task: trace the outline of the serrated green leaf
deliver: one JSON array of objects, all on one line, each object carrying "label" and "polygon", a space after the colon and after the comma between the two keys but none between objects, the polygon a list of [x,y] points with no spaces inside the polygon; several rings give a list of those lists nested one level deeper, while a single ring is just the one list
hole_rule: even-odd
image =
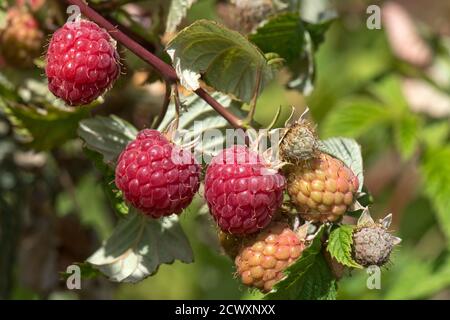
[{"label": "serrated green leaf", "polygon": [[425,153],[422,163],[421,170],[423,176],[424,182],[423,186],[425,193],[431,201],[435,210],[439,222],[439,226],[447,238],[448,243],[450,244],[450,162],[450,145],[440,148],[429,150]]},{"label": "serrated green leaf", "polygon": [[[182,113],[179,119],[179,125],[178,129],[187,131],[183,138],[187,141],[193,140],[200,135],[202,138],[199,144],[195,147],[196,154],[202,154],[207,156],[224,147],[225,139],[225,134],[208,137],[208,132],[213,132],[210,130],[220,130],[222,133],[226,128],[230,128],[229,123],[222,117],[208,104],[196,95],[192,95],[181,101],[188,108],[187,112]],[[243,114],[240,108],[241,104],[233,100],[227,95],[216,92],[212,94],[213,98],[226,108],[230,109],[232,113],[243,118]],[[175,118],[175,105],[171,104],[158,130],[164,130]]]},{"label": "serrated green leaf", "polygon": [[97,169],[101,172],[102,176],[103,184],[103,188],[112,206],[116,212],[120,215],[125,215],[129,213],[129,208],[125,201],[123,197],[122,191],[119,190],[115,184],[115,173],[113,169],[103,161],[103,156],[99,153],[84,147],[83,150],[86,155],[94,164]]},{"label": "serrated green leaf", "polygon": [[376,83],[369,88],[369,91],[373,94],[383,103],[391,108],[391,113],[395,110],[408,110],[408,104],[403,94],[403,92],[400,79],[396,76],[389,76]]},{"label": "serrated green leaf", "polygon": [[351,169],[353,173],[357,176],[359,184],[359,191],[361,191],[364,183],[363,168],[363,162],[361,152],[361,147],[355,140],[347,138],[343,138],[335,137],[337,138],[332,138],[322,141],[321,150],[327,153],[344,162],[345,165]]},{"label": "serrated green leaf", "polygon": [[407,112],[402,118],[395,122],[394,130],[395,134],[395,138],[397,146],[401,154],[404,159],[409,159],[413,154],[416,150],[419,141],[420,119],[416,116]]},{"label": "serrated green leaf", "polygon": [[301,300],[327,300],[336,298],[336,282],[324,258],[321,253],[322,246],[321,237],[323,233],[323,227],[308,248],[303,251],[302,256],[292,265],[285,270],[286,277],[275,285],[273,291],[264,296],[265,299],[278,299]]},{"label": "serrated green leaf", "polygon": [[155,273],[161,264],[170,264],[177,260],[187,263],[193,262],[193,254],[189,242],[180,226],[178,222],[178,217],[174,215],[157,220],[149,218],[133,210],[119,222],[111,236],[87,261],[100,271],[111,280],[117,282],[127,282],[136,283]]},{"label": "serrated green leaf", "polygon": [[302,22],[297,14],[289,13],[285,13],[276,16],[272,18],[263,25],[257,29],[255,33],[249,35],[249,40],[258,46],[264,53],[272,52],[276,53],[285,60],[287,65],[289,65],[299,59],[303,53],[304,45],[304,35],[305,29]]},{"label": "serrated green leaf", "polygon": [[0,106],[14,126],[16,132],[29,147],[35,150],[40,151],[50,150],[73,138],[75,138],[79,121],[86,118],[90,115],[90,108],[82,107],[72,110],[64,110],[50,106],[45,109],[38,108],[33,106],[27,106],[15,103],[13,104],[6,102]]},{"label": "serrated green leaf", "polygon": [[78,134],[82,140],[86,143],[86,147],[101,154],[104,160],[111,163],[116,161],[117,158],[128,143],[130,141],[134,139],[137,133],[137,129],[124,120],[116,116],[112,115],[108,117],[99,116],[81,121],[78,128]]},{"label": "serrated green leaf", "polygon": [[353,237],[352,235],[354,227],[350,225],[342,225],[332,231],[329,237],[328,241],[327,250],[330,254],[335,260],[343,265],[354,268],[362,268],[358,263],[353,260],[352,255],[352,249]]},{"label": "serrated green leaf", "polygon": [[249,102],[253,96],[256,88],[258,74],[261,74],[260,92],[273,78],[275,69],[261,51],[241,34],[212,21],[199,20],[184,29],[167,45],[166,50],[171,57],[175,69],[182,85],[194,91],[200,87],[199,78],[203,78],[207,84],[224,93],[231,94],[245,102]]},{"label": "serrated green leaf", "polygon": [[424,127],[420,135],[421,140],[429,147],[438,147],[444,144],[449,136],[450,132],[450,124],[448,120],[445,120],[430,124]]},{"label": "serrated green leaf", "polygon": [[166,24],[166,32],[175,32],[178,25],[181,23],[182,19],[186,16],[187,12],[189,9],[197,0],[171,0],[170,9],[169,7],[169,12]]},{"label": "serrated green leaf", "polygon": [[392,117],[390,111],[383,105],[373,100],[365,98],[354,98],[342,102],[333,109],[325,119],[321,127],[321,132],[323,137],[343,136],[356,138],[366,133],[375,127],[388,122]]}]

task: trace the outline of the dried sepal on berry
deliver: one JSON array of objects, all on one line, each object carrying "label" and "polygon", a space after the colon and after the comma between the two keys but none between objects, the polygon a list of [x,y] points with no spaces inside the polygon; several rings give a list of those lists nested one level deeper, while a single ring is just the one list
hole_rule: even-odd
[{"label": "dried sepal on berry", "polygon": [[372,265],[381,266],[385,265],[388,262],[394,247],[400,243],[401,239],[392,235],[388,230],[392,219],[392,214],[387,215],[384,219],[380,219],[378,222],[374,222],[367,208],[363,212],[353,233],[353,242],[352,253],[354,260],[364,267],[368,267]]}]

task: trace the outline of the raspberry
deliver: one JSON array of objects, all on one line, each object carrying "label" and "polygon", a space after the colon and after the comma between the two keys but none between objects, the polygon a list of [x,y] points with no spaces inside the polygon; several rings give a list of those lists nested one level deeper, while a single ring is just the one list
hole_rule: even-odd
[{"label": "raspberry", "polygon": [[41,49],[43,45],[44,35],[40,28],[36,19],[29,13],[14,7],[8,10],[6,27],[5,28],[0,35],[0,50],[3,57],[7,63],[12,66],[24,68],[33,66],[33,60],[39,57],[41,53]]},{"label": "raspberry", "polygon": [[401,239],[392,235],[387,230],[391,222],[392,215],[388,215],[384,219],[379,221],[379,223],[375,223],[370,216],[368,210],[365,210],[358,222],[357,226],[353,232],[353,243],[352,252],[354,260],[364,267],[367,267],[372,265],[381,266],[385,265],[389,261],[390,255],[395,245],[400,243]]},{"label": "raspberry", "polygon": [[300,257],[305,248],[304,242],[299,238],[295,232],[291,230],[287,224],[279,222],[275,222],[252,239],[247,240],[240,250],[235,260],[237,272],[241,279],[242,283],[248,286],[257,288],[264,292],[269,292],[277,282],[281,280],[284,276],[283,271]]},{"label": "raspberry", "polygon": [[145,129],[138,134],[136,139],[128,144],[126,148],[119,157],[117,166],[115,179],[117,187],[123,191],[125,199],[145,214],[155,218],[179,213],[189,205],[199,188],[200,174],[201,167],[196,162],[191,153],[169,142],[160,132],[155,130]]},{"label": "raspberry", "polygon": [[325,222],[326,221],[336,221],[346,212],[349,206],[353,204],[354,196],[358,189],[359,184],[357,178],[351,170],[344,165],[341,161],[321,152],[319,157],[302,166],[296,166],[288,173],[288,192],[292,201],[298,208],[302,216],[305,220]]},{"label": "raspberry", "polygon": [[221,230],[228,233],[241,235],[253,233],[267,226],[275,213],[282,203],[285,184],[285,179],[281,174],[265,172],[269,167],[256,152],[251,151],[246,147],[237,145],[220,152],[217,156],[213,158],[207,170],[205,180],[205,195],[211,213]]},{"label": "raspberry", "polygon": [[118,77],[120,72],[119,59],[115,43],[111,38],[107,32],[92,22],[82,20],[78,23],[67,23],[53,34],[47,54],[47,63],[46,72],[48,79],[48,85],[51,92],[56,96],[62,99],[69,105],[75,106],[78,105],[89,104],[105,92],[115,81]]},{"label": "raspberry", "polygon": [[295,164],[300,164],[317,156],[318,152],[318,141],[313,126],[305,120],[298,121],[286,129],[286,132],[280,144],[280,155],[283,161]]}]

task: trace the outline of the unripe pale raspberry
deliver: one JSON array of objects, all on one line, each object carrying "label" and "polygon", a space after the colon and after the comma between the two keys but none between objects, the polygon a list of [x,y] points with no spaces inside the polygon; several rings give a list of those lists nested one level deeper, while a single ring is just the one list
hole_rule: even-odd
[{"label": "unripe pale raspberry", "polygon": [[281,280],[284,276],[283,271],[300,257],[305,248],[305,244],[298,236],[295,232],[291,230],[287,224],[279,222],[274,222],[267,228],[253,238],[244,243],[235,259],[235,264],[242,283],[248,286],[257,288],[264,292],[269,292],[277,282]]},{"label": "unripe pale raspberry", "polygon": [[280,155],[283,161],[295,164],[302,164],[318,155],[318,148],[319,146],[314,127],[306,120],[301,120],[288,127],[284,136],[280,143]]},{"label": "unripe pale raspberry", "polygon": [[382,266],[388,262],[391,253],[394,247],[398,242],[398,238],[395,237],[379,224],[373,224],[373,225],[357,228],[353,234],[353,257],[356,262],[365,267],[373,265]]},{"label": "unripe pale raspberry", "polygon": [[178,214],[190,204],[199,187],[201,167],[197,163],[191,153],[173,144],[157,130],[145,129],[139,133],[136,139],[128,144],[126,148],[119,157],[116,169],[115,181],[117,186],[123,193],[126,200],[143,213],[154,218],[158,218],[174,214]]},{"label": "unripe pale raspberry", "polygon": [[115,43],[108,33],[93,22],[83,20],[79,22],[67,23],[61,28],[54,33],[50,41],[47,56],[46,74],[48,78],[48,85],[51,92],[56,96],[64,100],[67,104],[72,106],[89,104],[107,91],[113,84],[118,77],[120,72],[119,59]]},{"label": "unripe pale raspberry", "polygon": [[246,146],[234,146],[220,152],[211,162],[206,172],[205,183],[205,196],[211,213],[221,230],[228,233],[241,235],[253,233],[267,226],[282,203],[285,184],[285,178],[281,175],[270,171],[269,165],[255,152],[251,151]]},{"label": "unripe pale raspberry", "polygon": [[24,68],[33,66],[33,60],[39,57],[43,46],[44,36],[36,19],[29,13],[14,7],[8,10],[6,28],[0,33],[0,51],[6,62],[11,66]]},{"label": "unripe pale raspberry", "polygon": [[306,165],[293,167],[288,174],[288,192],[292,201],[298,208],[304,220],[325,222],[338,220],[354,202],[354,197],[359,185],[358,180],[354,173],[339,160],[334,158],[322,152],[319,157],[309,161]]}]

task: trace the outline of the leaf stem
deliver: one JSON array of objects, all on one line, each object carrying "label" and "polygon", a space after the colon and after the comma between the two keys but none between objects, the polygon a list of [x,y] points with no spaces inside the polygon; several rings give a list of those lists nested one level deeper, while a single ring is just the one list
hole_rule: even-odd
[{"label": "leaf stem", "polygon": [[[64,0],[69,4],[78,6],[82,14],[108,31],[112,37],[153,67],[164,79],[166,82],[173,83],[178,83],[178,78],[174,69],[133,39],[125,33],[117,28],[110,22],[93,9],[83,2],[83,0]],[[194,92],[206,102],[231,124],[234,128],[243,128],[242,120],[228,110],[213,98],[203,89],[199,88]],[[127,30],[128,35],[133,31]]]},{"label": "leaf stem", "polygon": [[163,120],[166,114],[171,100],[172,90],[171,85],[169,82],[165,82],[165,95],[163,104],[159,115],[155,122],[153,123],[152,128],[156,129],[159,127]]}]

